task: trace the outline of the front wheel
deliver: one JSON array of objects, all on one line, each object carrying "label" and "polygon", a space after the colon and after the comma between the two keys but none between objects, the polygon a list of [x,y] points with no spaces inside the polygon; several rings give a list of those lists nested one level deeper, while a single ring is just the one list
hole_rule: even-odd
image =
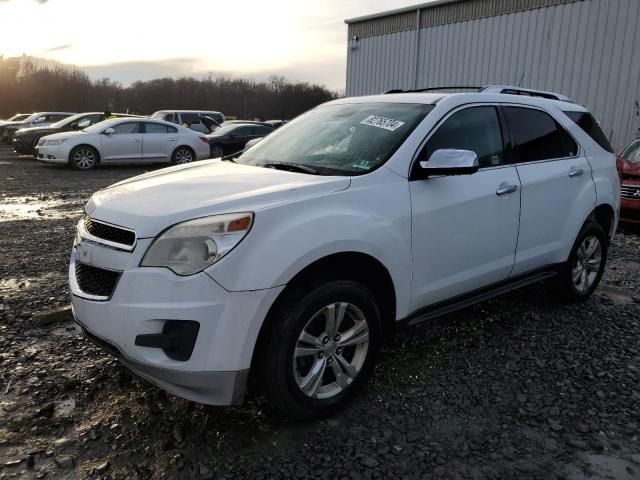
[{"label": "front wheel", "polygon": [[580,232],[575,242],[570,255],[559,278],[560,293],[563,298],[570,301],[584,301],[595,291],[602,277],[606,263],[608,246],[608,237],[600,225],[596,223],[587,223]]},{"label": "front wheel", "polygon": [[219,158],[223,156],[224,155],[224,151],[221,145],[214,145],[210,146],[211,158]]},{"label": "front wheel", "polygon": [[300,420],[322,416],[333,412],[346,404],[364,385],[371,374],[381,342],[381,316],[372,293],[365,286],[353,281],[331,281],[304,293],[290,292],[276,309],[258,365],[260,382],[263,390],[276,408],[286,416]]},{"label": "front wheel", "polygon": [[86,170],[93,168],[97,164],[98,158],[98,153],[94,148],[87,146],[78,146],[73,149],[70,154],[69,161],[70,166],[75,169]]}]

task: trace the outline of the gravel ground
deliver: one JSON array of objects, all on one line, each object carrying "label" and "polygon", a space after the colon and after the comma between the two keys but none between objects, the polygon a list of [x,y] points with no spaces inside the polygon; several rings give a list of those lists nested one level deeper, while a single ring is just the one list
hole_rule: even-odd
[{"label": "gravel ground", "polygon": [[549,286],[538,285],[401,332],[384,348],[378,368],[364,394],[342,413],[330,419],[304,424],[287,423],[279,419],[259,397],[240,408],[215,408],[192,403],[169,395],[132,375],[115,360],[87,342],[69,318],[66,265],[75,224],[87,199],[96,189],[146,170],[139,167],[104,168],[89,173],[42,165],[26,157],[16,157],[5,146],[0,147],[0,478],[203,478],[301,478],[334,479],[457,478],[467,479],[548,478],[640,478],[640,246],[639,230],[622,230],[614,241],[602,286],[585,305],[560,305],[550,300]]}]

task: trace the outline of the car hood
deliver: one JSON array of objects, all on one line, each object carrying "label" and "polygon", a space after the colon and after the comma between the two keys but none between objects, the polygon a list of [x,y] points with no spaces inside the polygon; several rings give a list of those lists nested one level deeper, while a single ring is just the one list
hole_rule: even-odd
[{"label": "car hood", "polygon": [[47,135],[47,139],[49,140],[64,139],[85,135],[87,135],[87,132],[83,131],[66,131],[68,132],[63,132],[51,134],[52,135]]},{"label": "car hood", "polygon": [[39,135],[46,135],[55,133],[60,132],[60,128],[53,128],[44,126],[46,127],[34,127],[21,129],[16,132],[16,135],[32,135],[30,134]]},{"label": "car hood", "polygon": [[94,194],[85,207],[86,214],[98,220],[134,229],[139,238],[153,237],[171,225],[194,218],[210,215],[247,211],[256,211],[267,207],[340,191],[349,187],[350,177],[334,177],[309,175],[214,160],[210,160],[187,165],[163,169],[132,178],[115,184]]}]

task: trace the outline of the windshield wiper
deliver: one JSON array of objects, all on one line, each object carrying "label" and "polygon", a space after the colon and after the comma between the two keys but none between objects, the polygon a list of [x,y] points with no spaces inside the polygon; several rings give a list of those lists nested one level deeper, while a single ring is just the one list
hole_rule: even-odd
[{"label": "windshield wiper", "polygon": [[283,162],[266,162],[258,165],[266,168],[270,168],[283,170],[288,171],[296,171],[315,175],[319,173],[316,169],[303,165],[295,163]]}]

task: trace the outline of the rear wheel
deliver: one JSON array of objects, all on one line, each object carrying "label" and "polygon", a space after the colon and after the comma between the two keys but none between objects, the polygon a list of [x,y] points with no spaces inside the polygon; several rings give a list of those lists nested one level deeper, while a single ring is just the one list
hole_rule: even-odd
[{"label": "rear wheel", "polygon": [[606,264],[608,245],[608,237],[600,225],[596,223],[587,223],[582,229],[575,242],[568,260],[564,267],[559,279],[560,292],[563,298],[570,301],[582,301],[587,299],[596,289],[601,279]]},{"label": "rear wheel", "polygon": [[174,152],[172,156],[172,163],[175,165],[179,165],[193,162],[195,158],[193,152],[190,148],[186,147],[178,147]]},{"label": "rear wheel", "polygon": [[331,281],[305,292],[291,292],[273,313],[275,317],[267,336],[258,366],[260,381],[263,389],[275,407],[286,416],[296,419],[308,419],[328,414],[345,405],[364,385],[371,374],[381,341],[381,323],[380,312],[370,291],[360,284],[352,281]]},{"label": "rear wheel", "polygon": [[83,170],[94,168],[98,161],[98,153],[94,148],[87,146],[77,146],[71,152],[69,158],[69,163],[72,168]]}]

